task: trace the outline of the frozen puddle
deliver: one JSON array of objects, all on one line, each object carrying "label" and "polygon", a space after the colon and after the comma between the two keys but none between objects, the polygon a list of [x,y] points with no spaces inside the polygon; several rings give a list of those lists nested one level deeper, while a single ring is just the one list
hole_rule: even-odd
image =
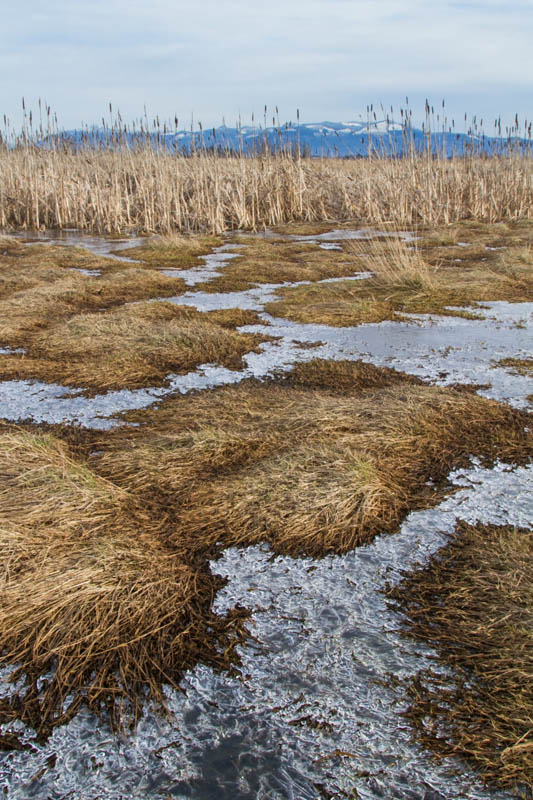
[{"label": "frozen puddle", "polygon": [[[418,237],[409,231],[387,231],[371,228],[357,228],[353,229],[336,229],[318,234],[310,234],[306,235],[298,234],[286,234],[278,233],[269,229],[259,233],[251,233],[244,231],[239,232],[241,236],[260,237],[270,239],[275,239],[289,241],[306,242],[311,244],[328,243],[328,242],[335,243],[357,239],[371,239],[379,237],[385,237],[398,236],[407,242],[416,240]],[[323,249],[343,249],[339,246],[332,248],[326,247]]]},{"label": "frozen puddle", "polygon": [[[326,283],[332,283],[344,281],[363,280],[371,276],[372,272],[359,272],[355,275],[338,278],[328,278],[314,282],[306,280],[302,281],[273,284],[263,283],[257,284],[253,288],[241,291],[214,293],[197,291],[185,293],[172,298],[163,298],[167,301],[179,305],[188,305],[205,312],[210,311],[237,308],[247,310],[263,311],[264,307],[269,303],[279,301],[278,291],[283,289],[296,287],[304,285],[316,285]],[[271,319],[265,315],[265,319]]]},{"label": "frozen puddle", "polygon": [[350,328],[335,328],[323,325],[296,323],[262,314],[267,325],[245,326],[242,331],[267,333],[294,342],[321,342],[321,346],[297,355],[299,360],[316,358],[345,359],[361,359],[377,365],[389,366],[442,385],[457,383],[491,385],[478,391],[481,395],[500,400],[505,400],[516,407],[525,407],[533,388],[530,376],[510,374],[508,370],[497,366],[496,362],[505,357],[529,358],[533,349],[533,303],[510,303],[499,301],[484,304],[480,311],[486,319],[471,320],[455,317],[424,315],[413,315],[411,322],[389,321]]},{"label": "frozen puddle", "polygon": [[351,240],[370,239],[380,237],[399,237],[406,242],[414,241],[417,237],[410,232],[406,231],[398,231],[392,232],[373,229],[336,229],[321,234],[313,235],[288,235],[287,238],[294,241],[313,243],[347,241]]},{"label": "frozen puddle", "polygon": [[[92,270],[93,269],[77,268],[73,267],[72,270],[92,277],[100,277],[101,275],[101,270],[96,269]],[[128,260],[132,261],[134,260],[130,259]]]},{"label": "frozen puddle", "polygon": [[206,282],[222,274],[221,270],[229,261],[238,257],[240,252],[232,252],[241,249],[244,245],[234,244],[228,244],[215,248],[212,253],[199,257],[204,260],[205,266],[185,270],[175,269],[162,269],[161,272],[170,277],[182,278],[188,286],[193,286],[199,283]]},{"label": "frozen puddle", "polygon": [[357,789],[359,799],[392,798],[418,800],[503,800],[511,795],[485,789],[460,761],[444,760],[439,765],[411,741],[410,730],[399,715],[403,707],[401,696],[385,687],[389,673],[405,678],[430,663],[431,649],[398,636],[398,618],[388,607],[381,591],[385,582],[398,580],[401,570],[425,561],[429,554],[444,544],[458,517],[463,520],[528,525],[533,517],[533,468],[485,470],[476,466],[456,473],[453,480],[464,488],[435,509],[410,514],[398,535],[385,535],[347,555],[314,560],[273,556],[266,547],[227,550],[213,569],[231,580],[216,600],[220,610],[239,602],[253,610],[252,637],[241,650],[242,676],[231,678],[200,665],[188,674],[183,683],[184,694],[168,690],[171,718],[165,721],[151,711],[141,720],[136,736],[114,738],[103,724],[86,712],[56,731],[45,746],[34,745],[33,752],[0,753],[0,784],[9,800],[31,797],[121,800],[125,798],[193,798],[197,800],[311,800],[318,797],[317,784],[332,793]]},{"label": "frozen puddle", "polygon": [[[249,377],[263,378],[279,371],[288,371],[297,363],[317,358],[362,360],[395,368],[442,385],[457,383],[491,384],[478,392],[484,396],[505,401],[516,407],[526,407],[532,390],[531,379],[497,366],[495,362],[506,357],[526,358],[533,352],[533,303],[511,304],[504,302],[494,302],[484,306],[485,319],[469,320],[458,317],[435,317],[421,316],[411,322],[387,322],[348,328],[335,328],[322,325],[300,324],[263,315],[264,324],[245,326],[239,329],[279,337],[277,341],[264,343],[258,352],[244,355],[245,368],[239,372],[212,364],[206,364],[185,375],[170,375],[167,387],[114,391],[88,398],[66,387],[34,381],[8,381],[0,383],[0,417],[12,420],[30,419],[47,422],[68,421],[95,428],[107,428],[119,423],[109,417],[123,411],[146,407],[173,391],[186,392],[238,382]],[[226,294],[192,293],[176,298],[176,302],[192,305],[205,311],[217,308],[235,308],[235,295],[239,294],[239,307],[261,309],[271,289],[264,286],[244,292]],[[312,343],[318,345],[308,350],[303,345]]]},{"label": "frozen puddle", "polygon": [[145,240],[141,237],[113,238],[88,234],[76,229],[65,229],[60,231],[43,233],[28,231],[15,232],[13,236],[30,244],[68,245],[85,248],[97,255],[115,260],[138,263],[138,260],[115,254],[111,251],[124,251],[142,244]]}]

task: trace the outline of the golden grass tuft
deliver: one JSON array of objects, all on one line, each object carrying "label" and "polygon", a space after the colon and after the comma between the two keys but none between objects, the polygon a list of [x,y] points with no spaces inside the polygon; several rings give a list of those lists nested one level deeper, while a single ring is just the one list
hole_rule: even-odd
[{"label": "golden grass tuft", "polygon": [[177,514],[176,536],[209,547],[270,542],[276,551],[298,555],[343,552],[369,540],[378,533],[395,531],[408,511],[440,502],[449,470],[468,464],[471,453],[490,463],[498,458],[522,464],[533,452],[533,436],[526,431],[527,415],[470,393],[426,386],[389,370],[346,362],[330,367],[320,362],[300,368],[294,379],[266,384],[250,381],[195,396],[168,398],[157,409],[127,416],[142,424],[138,431],[113,433],[94,467],[115,482],[142,492],[157,485]]},{"label": "golden grass tuft", "polygon": [[[192,234],[183,234],[176,232],[170,232],[156,237],[150,237],[137,246],[128,249],[126,255],[131,258],[138,259],[143,262],[144,267],[148,266],[169,268],[188,269],[200,265],[199,257],[211,253],[214,248],[223,244],[223,240],[220,236]],[[116,251],[116,255],[120,256],[123,251]]]},{"label": "golden grass tuft", "polygon": [[131,304],[102,313],[77,314],[32,336],[25,355],[15,354],[0,356],[0,374],[5,378],[33,378],[96,390],[106,390],[114,388],[133,388],[164,384],[169,374],[191,371],[201,364],[215,362],[231,368],[242,369],[242,355],[257,348],[264,338],[257,335],[239,333],[231,329],[231,323],[250,322],[249,315],[224,313],[204,314],[194,309],[161,302]]},{"label": "golden grass tuft", "polygon": [[221,581],[210,574],[207,564],[196,554],[169,545],[164,514],[150,517],[148,503],[141,504],[126,491],[94,474],[85,464],[75,461],[65,444],[50,436],[3,428],[0,432],[0,467],[3,477],[0,507],[0,635],[2,643],[0,661],[14,666],[13,679],[22,680],[11,699],[0,702],[0,720],[7,721],[18,718],[34,727],[38,734],[45,737],[54,726],[66,721],[84,704],[97,713],[107,711],[115,725],[120,723],[124,710],[136,716],[148,696],[163,704],[162,684],[177,684],[184,670],[194,665],[199,657],[216,666],[228,666],[230,650],[238,631],[238,616],[218,617],[209,609]]},{"label": "golden grass tuft", "polygon": [[533,797],[533,531],[490,525],[458,523],[454,538],[431,558],[426,566],[408,575],[388,593],[405,616],[407,634],[435,646],[440,661],[452,669],[452,675],[427,671],[408,683],[409,708],[406,713],[422,743],[439,755],[461,756],[471,762],[486,781],[518,792],[521,797]]},{"label": "golden grass tuft", "polygon": [[434,286],[434,272],[424,259],[416,243],[408,244],[398,235],[393,235],[387,238],[367,241],[355,240],[346,243],[346,251],[364,271],[372,272],[372,276],[368,281],[372,288],[391,290],[407,290],[413,292],[431,292]]}]

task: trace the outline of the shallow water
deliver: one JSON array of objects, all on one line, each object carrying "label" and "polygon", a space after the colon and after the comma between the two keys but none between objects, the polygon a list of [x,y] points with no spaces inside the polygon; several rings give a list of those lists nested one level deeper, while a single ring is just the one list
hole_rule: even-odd
[{"label": "shallow water", "polygon": [[[457,519],[529,526],[533,519],[533,467],[511,470],[504,465],[486,471],[474,463],[471,469],[459,471],[452,478],[462,488],[435,509],[410,514],[398,535],[384,535],[346,555],[314,560],[273,556],[267,547],[227,550],[212,568],[230,581],[216,599],[220,611],[239,603],[253,610],[251,637],[241,649],[241,677],[221,675],[202,665],[187,674],[182,692],[167,692],[172,715],[166,721],[150,710],[141,721],[135,737],[113,737],[106,726],[86,712],[56,731],[45,746],[34,744],[32,752],[0,753],[0,784],[7,798],[81,798],[88,800],[129,798],[227,800],[310,800],[318,796],[317,783],[332,793],[357,789],[359,798],[408,798],[414,800],[506,800],[508,793],[488,790],[459,761],[448,759],[439,764],[412,742],[410,729],[399,714],[404,707],[401,693],[386,687],[388,673],[405,678],[431,662],[431,649],[398,636],[399,617],[388,608],[380,589],[444,544]],[[483,320],[420,316],[409,322],[392,322],[348,328],[296,324],[261,312],[275,288],[263,287],[228,295],[188,292],[186,302],[203,310],[255,303],[263,324],[242,328],[280,337],[246,358],[246,369],[238,372],[207,364],[187,376],[173,376],[169,388],[105,393],[90,399],[62,387],[24,381],[0,383],[0,416],[58,421],[64,419],[99,428],[115,424],[108,416],[121,410],[148,405],[171,391],[190,391],[292,368],[293,363],[318,357],[359,359],[387,365],[442,383],[467,382],[492,384],[481,392],[517,406],[525,406],[532,381],[493,365],[502,357],[531,357],[533,304],[486,303]]]},{"label": "shallow water", "polygon": [[[533,303],[513,304],[499,302],[486,304],[484,320],[467,320],[457,317],[439,317],[419,316],[412,322],[387,322],[363,325],[353,328],[334,328],[322,325],[300,324],[263,315],[264,324],[241,327],[242,331],[260,333],[278,337],[275,341],[262,344],[258,353],[252,352],[244,355],[245,368],[239,371],[208,363],[185,375],[169,375],[167,387],[111,391],[87,398],[79,391],[57,385],[25,380],[0,382],[0,417],[13,420],[30,419],[47,422],[67,421],[102,430],[120,423],[111,416],[124,411],[146,407],[174,391],[183,393],[233,383],[252,377],[266,377],[278,371],[290,370],[294,364],[318,358],[362,360],[395,368],[442,385],[457,383],[490,384],[478,392],[484,396],[505,401],[516,407],[526,407],[532,390],[531,379],[497,366],[495,362],[504,357],[528,358],[533,350]],[[226,294],[192,293],[176,299],[204,310],[233,307]],[[235,294],[260,304],[254,289]],[[266,294],[270,289],[257,289]],[[305,348],[310,343],[318,346]]]},{"label": "shallow water", "polygon": [[142,237],[128,237],[114,238],[87,234],[75,229],[65,229],[51,232],[19,231],[12,235],[30,244],[67,245],[86,248],[97,255],[115,260],[138,263],[138,260],[121,255],[116,255],[111,251],[122,251],[138,246],[146,240]]}]

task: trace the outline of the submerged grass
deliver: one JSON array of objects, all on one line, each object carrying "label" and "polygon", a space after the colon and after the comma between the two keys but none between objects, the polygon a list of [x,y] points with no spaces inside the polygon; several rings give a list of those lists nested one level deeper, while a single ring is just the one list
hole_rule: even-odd
[{"label": "submerged grass", "polygon": [[238,637],[240,615],[216,616],[211,610],[213,598],[222,581],[211,574],[206,561],[188,548],[178,549],[168,541],[168,516],[150,512],[150,503],[140,503],[133,495],[100,477],[74,458],[66,444],[47,434],[34,434],[4,426],[0,431],[0,468],[3,478],[0,494],[0,616],[1,662],[15,667],[11,677],[16,683],[11,698],[0,701],[0,721],[20,719],[32,726],[41,737],[72,717],[84,702],[95,713],[107,712],[117,726],[127,711],[135,718],[147,697],[164,704],[162,684],[177,684],[184,670],[194,665],[199,657],[216,666],[229,666],[231,648]]},{"label": "submerged grass", "polygon": [[520,796],[533,797],[533,531],[490,525],[459,523],[454,538],[422,568],[405,577],[401,583],[390,591],[390,596],[405,616],[408,634],[433,645],[441,662],[451,668],[451,673],[427,671],[408,684],[410,706],[407,715],[421,741],[439,755],[459,755],[468,760],[479,770],[486,781],[520,792]]},{"label": "submerged grass", "polygon": [[511,371],[525,376],[529,376],[533,377],[533,359],[507,358],[498,360],[495,364],[495,366],[503,367]]}]

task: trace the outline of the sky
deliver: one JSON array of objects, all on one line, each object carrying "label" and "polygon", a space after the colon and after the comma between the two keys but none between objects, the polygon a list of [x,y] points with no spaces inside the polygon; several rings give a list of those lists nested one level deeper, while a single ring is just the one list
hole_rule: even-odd
[{"label": "sky", "polygon": [[0,115],[5,113],[16,129],[22,122],[21,98],[37,115],[39,97],[56,113],[61,127],[68,129],[109,119],[109,102],[127,123],[143,115],[145,106],[149,118],[178,119],[180,129],[201,122],[204,127],[241,123],[263,122],[265,104],[269,125],[277,105],[281,122],[295,120],[298,108],[301,122],[366,119],[366,105],[393,107],[397,118],[407,96],[416,122],[423,119],[425,97],[437,108],[444,98],[447,116],[461,126],[465,115],[483,118],[485,131],[490,134],[495,117],[510,125],[516,112],[521,120],[533,118],[533,0],[269,0],[268,4],[257,0],[51,0],[0,0],[2,15],[0,34]]}]

